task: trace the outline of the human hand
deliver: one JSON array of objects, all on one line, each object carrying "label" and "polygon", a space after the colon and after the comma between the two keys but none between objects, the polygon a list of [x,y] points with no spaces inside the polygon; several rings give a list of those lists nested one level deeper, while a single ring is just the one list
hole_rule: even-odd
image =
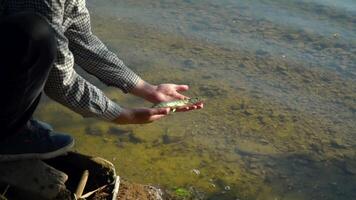
[{"label": "human hand", "polygon": [[[143,98],[153,103],[157,103],[176,100],[189,98],[186,96],[179,93],[183,92],[188,90],[190,88],[186,85],[166,84],[162,84],[155,86],[145,82],[146,81],[140,80],[136,87],[130,92],[135,95]],[[178,108],[177,111],[186,111],[203,108],[203,104],[204,103],[201,102],[197,103],[197,104],[181,108]]]},{"label": "human hand", "polygon": [[124,108],[116,120],[114,120],[114,123],[121,124],[141,124],[150,123],[154,121],[158,120],[168,115],[169,113],[169,108],[140,108],[128,109]]}]

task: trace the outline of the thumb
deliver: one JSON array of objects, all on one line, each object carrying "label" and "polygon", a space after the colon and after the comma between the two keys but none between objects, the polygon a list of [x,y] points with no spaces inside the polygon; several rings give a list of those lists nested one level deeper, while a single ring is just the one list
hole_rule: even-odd
[{"label": "thumb", "polygon": [[167,115],[168,114],[170,109],[168,108],[159,108],[155,109],[152,109],[150,114],[153,115]]},{"label": "thumb", "polygon": [[177,90],[175,91],[182,92],[187,91],[189,88],[189,86],[187,85],[176,85],[175,89]]}]

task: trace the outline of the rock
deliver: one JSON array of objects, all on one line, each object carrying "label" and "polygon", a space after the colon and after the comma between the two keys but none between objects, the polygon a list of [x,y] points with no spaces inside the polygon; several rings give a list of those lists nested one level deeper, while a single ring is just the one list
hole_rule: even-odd
[{"label": "rock", "polygon": [[213,77],[214,76],[208,75],[202,75],[202,79],[212,79]]},{"label": "rock", "polygon": [[[89,178],[84,190],[85,199],[97,200],[109,199],[113,198],[112,192],[114,189],[114,182],[117,182],[118,178],[116,175],[114,165],[108,161],[102,158],[83,155],[73,152],[69,152],[68,154],[44,161],[38,160],[31,160],[11,162],[0,162],[0,195],[7,187],[8,189],[4,195],[5,199],[53,200],[70,200],[74,199],[73,193],[77,187],[81,176],[84,170],[89,170]],[[119,192],[119,199],[123,200],[136,199],[159,200],[167,199],[162,197],[164,195],[161,189],[148,185],[120,183]],[[93,193],[87,193],[95,190]]]},{"label": "rock", "polygon": [[135,135],[135,134],[128,130],[121,129],[117,127],[110,127],[107,133],[117,135],[119,140],[118,144],[121,144],[125,142],[133,143],[135,144],[144,142],[142,141],[144,140],[140,138]]},{"label": "rock", "polygon": [[188,60],[184,60],[183,63],[183,67],[188,68],[192,68],[196,67],[196,65],[195,61],[191,59],[186,59]]},{"label": "rock", "polygon": [[182,138],[177,136],[171,136],[167,134],[165,134],[162,136],[162,140],[163,144],[168,144],[177,143],[182,141]]},{"label": "rock", "polygon": [[89,190],[90,191],[96,189],[101,186],[111,183],[115,180],[116,174],[114,165],[110,162],[102,158],[89,156],[73,152],[69,152],[67,155],[58,157],[45,161],[45,162],[59,170],[65,172],[69,177],[68,181],[67,186],[71,191],[75,190],[79,180],[84,170],[89,170],[89,177],[87,185],[85,191]]},{"label": "rock", "polygon": [[125,135],[129,133],[130,131],[118,128],[119,127],[113,127],[113,126],[109,128],[107,132],[108,134],[119,135],[117,136],[124,135]]},{"label": "rock", "polygon": [[210,97],[221,97],[226,96],[227,93],[225,89],[217,86],[211,85],[206,85],[199,87],[199,89],[201,92],[203,96]]},{"label": "rock", "polygon": [[246,68],[246,65],[242,63],[241,63],[237,66],[241,68]]},{"label": "rock", "polygon": [[313,151],[317,153],[322,153],[323,152],[323,148],[321,144],[317,143],[313,142],[315,143],[311,143],[310,145],[310,149]]},{"label": "rock", "polygon": [[162,190],[156,187],[149,185],[144,185],[132,183],[130,183],[124,180],[120,185],[119,194],[118,199],[123,200],[135,200],[133,199],[142,200],[156,200],[171,199],[169,198],[163,198],[163,194]]},{"label": "rock", "polygon": [[232,110],[237,111],[235,110],[240,110],[240,106],[236,105],[231,105],[230,108]]},{"label": "rock", "polygon": [[347,145],[343,144],[342,140],[339,138],[335,138],[330,141],[330,145],[334,148],[339,148],[339,149],[343,148],[347,148]]},{"label": "rock", "polygon": [[143,140],[135,135],[136,134],[130,133],[129,136],[129,140],[130,142],[135,144],[140,143],[144,142],[143,141]]},{"label": "rock", "polygon": [[99,136],[103,135],[103,130],[99,127],[91,126],[89,126],[85,128],[85,133],[89,135],[92,135]]},{"label": "rock", "polygon": [[256,51],[255,54],[260,57],[263,57],[268,55],[270,54],[266,51],[260,49]]},{"label": "rock", "polygon": [[25,161],[3,162],[0,163],[0,185],[9,185],[9,191],[13,190],[11,198],[18,199],[54,199],[60,196],[64,199],[71,199],[70,192],[68,192],[64,183],[68,180],[68,176],[64,173],[52,167],[40,160],[23,160]]},{"label": "rock", "polygon": [[161,189],[148,185],[144,187],[149,195],[150,195],[151,198],[155,200],[163,200],[162,195],[163,197],[163,193]]},{"label": "rock", "polygon": [[200,171],[197,169],[192,169],[191,172],[197,175],[200,175]]},{"label": "rock", "polygon": [[269,141],[265,139],[260,139],[259,142],[264,145],[268,145],[269,143]]},{"label": "rock", "polygon": [[344,172],[347,174],[356,175],[356,161],[347,161],[344,166]]}]

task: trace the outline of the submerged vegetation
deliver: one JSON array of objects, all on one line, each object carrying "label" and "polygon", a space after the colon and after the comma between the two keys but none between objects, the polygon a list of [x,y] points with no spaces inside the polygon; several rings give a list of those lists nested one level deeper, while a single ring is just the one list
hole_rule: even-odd
[{"label": "submerged vegetation", "polygon": [[[356,76],[350,68],[350,73],[321,67],[316,62],[310,63],[271,54],[263,49],[252,52],[244,49],[235,49],[167,32],[158,32],[153,28],[111,17],[104,17],[93,12],[93,20],[94,32],[133,69],[146,80],[153,83],[170,82],[188,84],[191,88],[187,95],[192,97],[200,96],[205,99],[205,109],[172,115],[154,124],[118,126],[93,119],[84,119],[65,108],[51,101],[45,101],[37,112],[37,117],[53,124],[56,129],[73,134],[76,139],[76,149],[81,152],[101,156],[112,161],[117,167],[118,173],[131,181],[154,184],[166,188],[178,199],[211,199],[216,200],[247,199],[356,199],[355,189],[356,177],[356,124]],[[322,37],[316,37],[306,31],[281,30],[266,22],[258,21],[259,33],[271,39],[287,39],[299,45],[318,45],[326,51],[345,55],[345,64],[355,61],[349,54],[351,47],[344,43]],[[152,106],[148,103],[123,94],[117,89],[101,86],[110,97],[123,106]],[[240,18],[241,23],[247,22]],[[94,83],[98,81],[90,78]]]}]

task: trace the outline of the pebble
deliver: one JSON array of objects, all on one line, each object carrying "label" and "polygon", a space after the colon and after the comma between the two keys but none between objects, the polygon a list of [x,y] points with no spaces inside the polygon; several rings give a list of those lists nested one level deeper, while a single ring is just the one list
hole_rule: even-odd
[{"label": "pebble", "polygon": [[269,144],[269,141],[265,139],[261,139],[258,141],[262,144],[267,145]]},{"label": "pebble", "polygon": [[356,163],[354,163],[355,165],[354,165],[351,163],[346,163],[345,169],[344,169],[347,174],[356,175],[356,167]]},{"label": "pebble", "polygon": [[225,186],[225,188],[223,188],[227,191],[230,191],[231,189],[231,187],[229,186]]},{"label": "pebble", "polygon": [[338,33],[334,33],[333,36],[334,37],[336,38],[340,36],[340,34]]},{"label": "pebble", "polygon": [[347,145],[343,144],[342,140],[339,138],[334,138],[336,139],[332,139],[330,142],[330,145],[334,148],[340,148],[338,149],[347,148]]},{"label": "pebble", "polygon": [[124,130],[117,127],[112,126],[112,127],[109,128],[107,132],[108,134],[119,135],[119,136],[122,135],[126,134],[129,132],[126,130]]},{"label": "pebble", "polygon": [[99,127],[90,126],[85,128],[85,133],[89,135],[92,135],[99,136],[103,135],[103,130]]},{"label": "pebble", "polygon": [[189,59],[183,61],[183,66],[187,68],[192,68],[196,66],[195,62],[193,61],[195,60]]},{"label": "pebble", "polygon": [[196,174],[196,175],[200,175],[200,171],[197,169],[193,169],[190,171]]}]

